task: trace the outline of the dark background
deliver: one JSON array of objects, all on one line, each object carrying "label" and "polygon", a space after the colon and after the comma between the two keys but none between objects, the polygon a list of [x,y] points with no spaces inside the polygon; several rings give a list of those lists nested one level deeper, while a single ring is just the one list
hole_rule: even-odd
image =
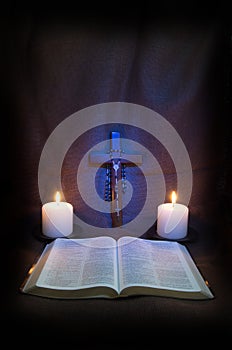
[{"label": "dark background", "polygon": [[[109,337],[109,344],[114,345],[117,341],[112,339],[120,330],[135,346],[139,340],[145,343],[155,331],[164,334],[164,328],[172,335],[202,334],[213,338],[229,335],[231,322],[231,212],[231,113],[232,65],[231,23],[226,7],[209,14],[188,11],[186,16],[177,14],[170,7],[166,17],[162,11],[152,15],[149,7],[132,11],[126,15],[118,6],[112,13],[98,14],[77,9],[50,8],[35,6],[32,10],[13,4],[3,9],[1,17],[1,48],[2,182],[1,195],[3,200],[2,289],[2,306],[6,328],[18,332],[17,339],[23,343],[29,333],[37,338],[36,342],[53,337],[55,332],[60,343],[87,337],[100,344],[107,333]],[[198,232],[197,242],[190,243],[189,247],[198,265],[211,283],[216,296],[215,300],[206,302],[167,300],[163,298],[145,298],[117,301],[58,301],[42,299],[20,294],[19,287],[32,263],[42,250],[44,244],[32,234],[40,224],[41,204],[38,189],[37,174],[40,155],[47,138],[59,123],[76,111],[100,103],[116,101],[136,103],[154,110],[166,118],[176,129],[186,146],[192,163],[193,173],[193,193],[189,204],[191,215],[190,225]],[[168,180],[168,186],[172,187],[173,173],[169,163],[163,157],[163,168]],[[75,146],[67,167],[68,174],[76,169]],[[109,131],[106,127],[102,132],[104,138]],[[138,133],[141,143],[146,140]]]}]

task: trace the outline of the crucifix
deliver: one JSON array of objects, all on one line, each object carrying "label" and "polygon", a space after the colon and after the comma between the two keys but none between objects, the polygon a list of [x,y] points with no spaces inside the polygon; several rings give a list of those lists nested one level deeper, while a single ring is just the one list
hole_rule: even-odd
[{"label": "crucifix", "polygon": [[111,202],[111,209],[112,227],[118,227],[123,225],[122,201],[122,197],[126,190],[126,166],[128,165],[133,166],[142,164],[142,155],[136,154],[128,154],[124,152],[121,147],[121,141],[120,132],[112,131],[110,135],[110,150],[106,153],[101,153],[91,152],[89,156],[90,164],[97,166],[101,166],[103,163],[106,167],[106,174],[105,187],[104,200]]}]

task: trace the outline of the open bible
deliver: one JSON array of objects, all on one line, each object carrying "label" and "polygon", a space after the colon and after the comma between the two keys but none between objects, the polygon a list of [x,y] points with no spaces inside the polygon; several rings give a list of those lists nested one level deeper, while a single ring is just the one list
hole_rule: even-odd
[{"label": "open bible", "polygon": [[59,238],[46,245],[40,257],[28,273],[28,275],[20,289],[24,293],[53,298],[109,298],[126,297],[134,295],[143,295],[162,296],[189,299],[210,299],[214,297],[207,284],[186,247],[180,243],[173,241],[150,240],[126,236],[116,240],[111,237],[104,236],[84,239],[75,239]]}]

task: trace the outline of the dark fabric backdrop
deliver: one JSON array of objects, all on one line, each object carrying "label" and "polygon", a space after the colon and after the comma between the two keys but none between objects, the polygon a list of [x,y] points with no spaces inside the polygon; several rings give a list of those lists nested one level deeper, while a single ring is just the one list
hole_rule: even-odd
[{"label": "dark fabric backdrop", "polygon": [[[3,87],[5,108],[3,117],[9,127],[7,147],[4,152],[7,156],[6,185],[3,189],[5,198],[11,208],[13,202],[18,203],[17,210],[11,210],[11,215],[27,215],[28,211],[40,212],[41,203],[38,190],[38,167],[40,155],[48,137],[58,124],[73,113],[90,106],[106,102],[129,102],[147,107],[159,113],[171,123],[179,134],[187,148],[193,168],[193,190],[190,202],[191,211],[199,216],[211,214],[212,204],[214,209],[222,192],[226,192],[225,186],[229,186],[229,181],[225,182],[225,168],[227,160],[225,156],[225,144],[228,131],[225,97],[227,92],[229,61],[229,47],[228,26],[223,26],[220,20],[197,21],[165,20],[137,18],[104,20],[95,18],[88,19],[71,16],[40,16],[35,14],[30,16],[16,16],[6,23],[3,29],[6,33],[2,45],[5,58],[3,74]],[[163,173],[170,172],[168,164]]]}]

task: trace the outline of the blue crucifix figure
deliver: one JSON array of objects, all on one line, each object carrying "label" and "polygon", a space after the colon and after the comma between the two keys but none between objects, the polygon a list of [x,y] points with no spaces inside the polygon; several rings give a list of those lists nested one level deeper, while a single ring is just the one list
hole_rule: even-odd
[{"label": "blue crucifix figure", "polygon": [[99,153],[91,152],[89,160],[92,165],[99,166],[106,163],[106,170],[105,193],[105,200],[111,202],[111,207],[112,227],[118,227],[123,225],[122,200],[122,196],[126,189],[126,176],[125,169],[126,165],[130,164],[130,166],[142,164],[142,155],[130,154],[125,153],[121,148],[121,140],[120,133],[116,131],[112,131],[110,137],[110,148],[109,152],[105,153]]}]

